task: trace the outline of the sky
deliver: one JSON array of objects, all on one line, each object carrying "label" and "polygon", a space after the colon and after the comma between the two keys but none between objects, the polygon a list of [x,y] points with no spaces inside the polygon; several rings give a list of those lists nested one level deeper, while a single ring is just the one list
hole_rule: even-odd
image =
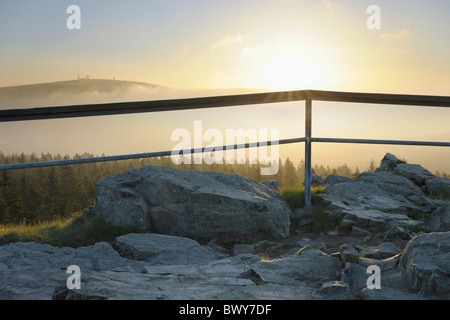
[{"label": "sky", "polygon": [[[212,1],[208,0],[132,1],[77,0],[65,1],[44,0],[40,1],[2,0],[0,4],[0,87],[76,79],[78,70],[82,77],[139,81],[180,89],[200,90],[211,89],[256,88],[263,90],[291,90],[310,89],[363,92],[450,95],[450,24],[448,18],[450,4],[449,0],[369,0],[240,0]],[[388,108],[384,106],[346,106],[346,111],[336,111],[336,105],[316,103],[313,112],[313,133],[317,136],[340,136],[358,138],[415,139],[450,141],[450,112],[441,108]],[[204,115],[210,127],[226,128],[210,119],[219,118],[224,124],[228,118],[236,125],[281,128],[281,138],[302,135],[302,111],[288,106],[256,112],[233,109],[229,113]],[[387,148],[377,146],[358,146],[355,152],[342,145],[317,145],[316,162],[338,164],[348,159],[348,153],[358,153],[358,161],[369,162],[373,156],[378,163]],[[450,153],[442,148],[394,147],[402,155],[437,168],[450,162]],[[168,132],[179,126],[178,121],[189,119],[185,127],[191,127],[200,115],[188,117],[183,112],[169,118],[158,114],[158,123],[167,123]],[[70,30],[66,23],[72,14],[66,12],[70,4],[80,7],[80,29]],[[374,14],[366,11],[371,4],[380,8],[380,29],[370,29],[367,24]],[[109,153],[140,152],[141,146],[125,150],[106,147],[99,150],[100,141],[93,149]],[[18,132],[35,127],[25,122],[17,125],[7,124],[9,132]],[[136,118],[123,116],[119,122],[128,129]],[[41,151],[66,150],[55,140],[57,147]],[[0,145],[0,150],[18,150],[21,146],[19,142],[16,149]],[[292,118],[298,116],[299,127],[292,123]],[[432,151],[436,155],[431,159],[425,156]],[[92,142],[86,137],[85,148]],[[168,133],[161,140],[171,140]],[[253,119],[257,113],[263,120]],[[46,125],[41,131],[50,130]],[[288,119],[281,116],[288,113]]]}]

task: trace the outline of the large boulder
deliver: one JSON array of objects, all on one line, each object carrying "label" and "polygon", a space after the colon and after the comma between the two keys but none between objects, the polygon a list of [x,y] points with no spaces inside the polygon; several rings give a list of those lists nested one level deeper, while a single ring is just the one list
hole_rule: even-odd
[{"label": "large boulder", "polygon": [[433,233],[422,234],[417,236],[410,241],[402,253],[400,258],[399,265],[413,290],[422,292],[427,295],[435,295],[448,298],[450,297],[450,232],[437,232]]},{"label": "large boulder", "polygon": [[283,238],[289,236],[291,211],[277,191],[257,181],[236,175],[192,170],[181,170],[157,166],[144,166],[144,167],[109,176],[100,180],[97,186],[96,195],[95,215],[111,225],[133,226],[143,231],[201,239],[210,239],[225,242],[245,242],[266,237]]}]

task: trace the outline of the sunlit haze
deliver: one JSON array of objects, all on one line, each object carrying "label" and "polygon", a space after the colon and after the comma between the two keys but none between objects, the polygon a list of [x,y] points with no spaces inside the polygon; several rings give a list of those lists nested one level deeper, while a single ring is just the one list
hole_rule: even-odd
[{"label": "sunlit haze", "polygon": [[[423,1],[419,0],[247,0],[209,1],[205,0],[133,1],[78,0],[70,1],[23,1],[1,0],[0,7],[0,109],[6,109],[137,100],[147,100],[257,92],[311,89],[339,91],[450,96],[450,2],[446,0]],[[98,155],[170,150],[175,145],[170,134],[177,128],[193,129],[194,120],[202,120],[204,128],[216,128],[224,132],[228,128],[280,129],[280,139],[304,136],[304,102],[190,111],[73,119],[0,123],[0,149],[3,153],[42,152],[69,154],[88,152]],[[441,141],[450,141],[450,108],[431,108],[313,102],[313,137],[330,137]],[[418,147],[330,144],[313,144],[313,163],[333,166],[344,164],[364,170],[372,158],[377,164],[386,152],[393,153],[411,163],[419,163],[429,169],[450,172],[450,149],[443,147]],[[79,91],[62,91],[55,86],[38,87],[33,94],[22,96],[1,88],[73,80],[86,85]],[[304,157],[303,143],[280,147],[280,156],[298,161]],[[70,15],[65,11],[73,3],[80,8],[80,29],[69,30],[66,23]],[[371,15],[366,9],[373,3],[380,8],[380,29],[369,29],[367,22]],[[87,82],[95,79],[116,80],[115,86],[100,90],[102,83]],[[119,80],[133,82],[119,87]],[[156,88],[138,83],[155,84]]]}]

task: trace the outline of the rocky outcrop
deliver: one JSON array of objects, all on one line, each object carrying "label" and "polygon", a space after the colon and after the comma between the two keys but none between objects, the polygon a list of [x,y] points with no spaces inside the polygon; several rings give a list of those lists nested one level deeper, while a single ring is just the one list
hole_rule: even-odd
[{"label": "rocky outcrop", "polygon": [[[14,243],[0,247],[0,299],[174,299],[178,300],[211,299],[245,300],[252,299],[386,300],[395,299],[450,299],[450,203],[443,192],[438,199],[432,195],[435,185],[442,191],[448,182],[435,177],[419,178],[396,173],[395,169],[402,165],[394,155],[387,154],[381,163],[379,172],[366,172],[353,179],[336,176],[324,179],[321,184],[324,188],[320,210],[308,210],[297,215],[291,225],[288,221],[291,213],[279,195],[276,181],[261,183],[232,175],[175,171],[165,168],[148,167],[109,177],[99,182],[96,206],[87,208],[84,213],[99,217],[113,224],[133,225],[150,232],[126,234],[110,242],[99,242],[91,246],[76,248],[62,248],[36,243]],[[333,217],[332,231],[326,230],[319,234],[310,234],[299,228]],[[68,289],[66,282],[69,276],[67,267],[77,265],[81,272],[81,289]],[[370,286],[373,271],[377,274],[379,287]],[[429,175],[414,167],[420,177]],[[219,230],[216,237],[211,230]]]},{"label": "rocky outcrop", "polygon": [[[331,253],[324,249],[313,249],[310,245],[294,251],[285,246],[292,253],[273,259],[264,259],[255,254],[241,254],[233,256],[216,252],[189,239],[179,237],[143,234],[132,234],[117,238],[113,246],[104,242],[81,248],[60,248],[34,243],[16,243],[0,247],[0,299],[15,299],[168,299],[185,300],[204,299],[302,299],[341,300],[370,299],[448,299],[450,285],[449,258],[450,246],[450,232],[417,235],[401,253],[392,243],[384,243],[378,246],[364,248],[359,245],[345,245]],[[66,282],[69,276],[66,270],[69,265],[79,265],[81,274],[81,289],[67,289]],[[380,270],[380,289],[368,288],[369,266],[377,266]],[[127,242],[126,250],[118,248]],[[174,251],[174,243],[181,244]]]},{"label": "rocky outcrop", "polygon": [[[394,238],[411,239],[415,233],[422,230],[427,232],[440,231],[448,231],[450,219],[449,212],[450,202],[446,192],[450,192],[450,179],[438,178],[419,165],[413,164],[408,164],[398,160],[396,156],[388,153],[381,161],[379,168],[374,172],[363,172],[356,179],[331,177],[325,178],[322,184],[325,188],[322,194],[322,205],[328,214],[336,218],[339,232],[343,234],[363,234],[380,237],[383,241]],[[328,178],[330,182],[325,184]]]},{"label": "rocky outcrop", "polygon": [[224,242],[250,241],[270,237],[277,239],[289,236],[291,211],[272,184],[263,184],[247,178],[235,175],[191,170],[186,171],[156,166],[145,166],[139,169],[127,171],[123,174],[112,175],[100,180],[97,186],[95,208],[91,208],[95,215],[110,224],[132,226],[136,227],[143,231],[201,239],[218,240]]}]

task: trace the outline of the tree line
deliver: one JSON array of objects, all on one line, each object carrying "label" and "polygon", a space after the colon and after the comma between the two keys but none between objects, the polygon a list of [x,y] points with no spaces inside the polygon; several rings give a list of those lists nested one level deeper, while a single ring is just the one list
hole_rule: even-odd
[{"label": "tree line", "polygon": [[[295,164],[288,158],[280,162],[278,173],[272,176],[264,176],[260,174],[262,165],[266,168],[267,164],[258,163],[254,164],[228,164],[225,160],[223,164],[194,164],[194,160],[189,164],[175,165],[169,157],[151,158],[71,165],[5,171],[0,171],[0,224],[19,223],[33,224],[38,222],[51,220],[57,217],[66,217],[94,203],[95,199],[96,185],[100,178],[113,174],[122,173],[129,169],[135,169],[147,165],[155,165],[188,170],[193,169],[203,171],[210,171],[236,174],[259,181],[268,180],[277,180],[281,188],[297,187],[304,183],[304,171],[305,165],[303,161]],[[0,164],[48,161],[70,159],[70,156],[53,155],[49,153],[39,155],[33,154],[17,154],[5,155],[0,150]],[[315,165],[312,171],[323,178],[330,174],[336,174],[349,177],[360,169],[353,170],[345,164],[334,168]],[[94,157],[93,154],[85,153],[81,155],[77,154],[72,158],[85,158]],[[375,167],[372,161],[367,169],[373,171]]]}]

